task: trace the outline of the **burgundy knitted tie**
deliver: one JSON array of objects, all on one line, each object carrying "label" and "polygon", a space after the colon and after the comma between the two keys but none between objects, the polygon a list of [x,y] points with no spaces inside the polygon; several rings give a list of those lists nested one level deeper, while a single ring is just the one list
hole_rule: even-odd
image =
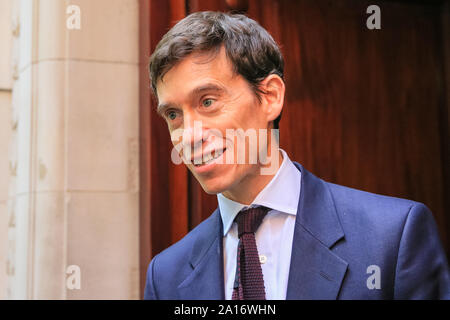
[{"label": "burgundy knitted tie", "polygon": [[269,209],[265,207],[255,207],[239,212],[235,220],[238,225],[238,229],[239,241],[237,253],[237,263],[236,274],[232,299],[235,300],[265,300],[265,292],[264,281],[255,238],[255,233],[267,213]]}]

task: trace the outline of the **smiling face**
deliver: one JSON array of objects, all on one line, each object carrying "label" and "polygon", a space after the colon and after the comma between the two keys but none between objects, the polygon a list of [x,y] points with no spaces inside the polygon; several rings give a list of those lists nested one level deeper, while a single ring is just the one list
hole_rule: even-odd
[{"label": "smiling face", "polygon": [[[190,137],[183,140],[184,145],[188,143],[192,154],[181,152],[181,156],[193,160],[186,164],[206,192],[214,194],[222,192],[225,196],[237,201],[248,202],[254,193],[258,193],[272,177],[260,175],[261,163],[248,163],[248,145],[249,139],[245,139],[246,143],[238,143],[236,136],[227,138],[227,129],[241,129],[245,132],[249,129],[254,129],[258,137],[260,129],[270,129],[272,122],[281,112],[282,101],[274,104],[269,91],[268,97],[263,97],[260,102],[246,80],[240,75],[235,74],[222,46],[217,54],[205,53],[193,53],[176,64],[157,82],[157,92],[159,104],[158,111],[166,121],[172,137],[172,142],[176,145],[183,141],[175,133],[181,130]],[[245,163],[237,163],[238,148],[245,148],[246,159]],[[194,122],[201,123],[201,133],[194,132]],[[260,145],[259,149],[267,149],[268,145]],[[205,154],[212,154],[213,158],[205,158]],[[241,197],[244,189],[248,197]],[[270,75],[266,80],[268,86]],[[283,81],[275,79],[278,84]],[[284,83],[282,93],[284,97]]]}]

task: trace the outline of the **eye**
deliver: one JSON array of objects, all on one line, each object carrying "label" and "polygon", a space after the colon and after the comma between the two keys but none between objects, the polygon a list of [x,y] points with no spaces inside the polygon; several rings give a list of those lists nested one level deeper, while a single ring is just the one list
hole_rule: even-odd
[{"label": "eye", "polygon": [[212,99],[206,99],[202,101],[202,105],[205,107],[209,107],[213,104],[214,100]]},{"label": "eye", "polygon": [[172,120],[176,120],[175,119],[177,116],[176,112],[172,110],[173,111],[168,111],[167,114],[168,119]]}]

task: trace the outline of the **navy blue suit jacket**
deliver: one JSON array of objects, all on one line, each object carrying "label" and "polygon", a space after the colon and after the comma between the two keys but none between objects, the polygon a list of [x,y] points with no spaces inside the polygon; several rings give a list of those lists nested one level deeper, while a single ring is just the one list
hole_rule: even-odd
[{"label": "navy blue suit jacket", "polygon": [[[432,214],[426,206],[418,202],[373,194],[325,182],[307,171],[300,164],[293,162],[302,173],[301,190],[296,219],[287,292],[288,299],[450,299],[449,271],[447,261]],[[216,209],[211,216],[201,223],[181,240],[154,257],[148,268],[144,299],[224,299],[223,240],[221,213]]]}]

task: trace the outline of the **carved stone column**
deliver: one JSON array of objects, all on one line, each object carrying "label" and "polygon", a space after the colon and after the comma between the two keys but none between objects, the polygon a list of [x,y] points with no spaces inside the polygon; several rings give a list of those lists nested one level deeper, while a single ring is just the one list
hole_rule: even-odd
[{"label": "carved stone column", "polygon": [[12,131],[13,131],[13,124],[11,114],[12,68],[11,69],[12,33],[11,17],[12,11],[12,0],[0,1],[0,42],[1,46],[0,55],[0,300],[5,299],[7,292],[7,272],[8,250],[8,194],[10,170],[10,163],[9,154]]},{"label": "carved stone column", "polygon": [[[12,139],[10,196],[9,214],[14,223],[9,229],[9,257],[8,298],[53,299],[131,299],[139,297],[138,253],[139,249],[138,206],[138,0],[84,0],[72,1],[50,0],[29,1],[15,1],[17,20],[17,45],[12,117],[16,123],[17,133]],[[69,266],[80,271],[81,288],[77,289],[67,284]]]}]

